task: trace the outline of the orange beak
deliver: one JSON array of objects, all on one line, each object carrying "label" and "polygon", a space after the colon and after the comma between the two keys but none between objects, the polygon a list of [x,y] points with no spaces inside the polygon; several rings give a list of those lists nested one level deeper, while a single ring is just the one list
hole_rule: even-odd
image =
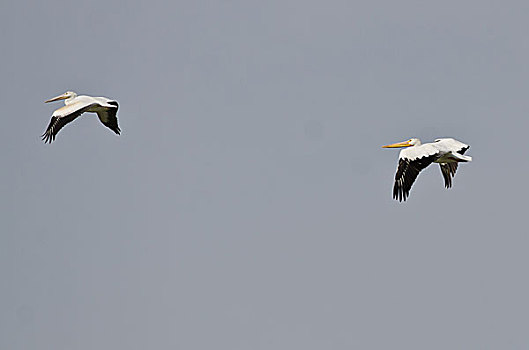
[{"label": "orange beak", "polygon": [[67,99],[69,97],[65,94],[63,94],[58,96],[45,101],[45,103],[47,103],[55,101]]},{"label": "orange beak", "polygon": [[405,142],[401,142],[387,145],[382,146],[382,148],[395,148],[408,147],[412,146],[409,141],[403,141]]}]

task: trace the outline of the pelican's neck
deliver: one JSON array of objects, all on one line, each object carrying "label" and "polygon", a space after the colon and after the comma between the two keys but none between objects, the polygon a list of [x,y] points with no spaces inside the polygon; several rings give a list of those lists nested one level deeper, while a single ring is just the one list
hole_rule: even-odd
[{"label": "pelican's neck", "polygon": [[77,96],[77,94],[76,93],[72,93],[65,101],[65,105],[69,105],[69,104],[73,103],[73,101]]}]

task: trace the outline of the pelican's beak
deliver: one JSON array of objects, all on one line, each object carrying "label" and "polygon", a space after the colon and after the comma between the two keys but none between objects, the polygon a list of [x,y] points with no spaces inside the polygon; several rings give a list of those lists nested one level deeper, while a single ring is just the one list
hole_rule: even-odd
[{"label": "pelican's beak", "polygon": [[62,94],[58,96],[45,101],[45,103],[47,103],[55,101],[67,99],[69,97],[65,94]]},{"label": "pelican's beak", "polygon": [[407,147],[412,146],[409,141],[403,141],[405,142],[393,143],[395,144],[385,145],[381,147],[383,148],[394,148]]}]

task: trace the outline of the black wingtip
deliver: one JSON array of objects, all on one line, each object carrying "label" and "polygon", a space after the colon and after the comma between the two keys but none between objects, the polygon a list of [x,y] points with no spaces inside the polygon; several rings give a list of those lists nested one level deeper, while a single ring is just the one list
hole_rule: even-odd
[{"label": "black wingtip", "polygon": [[41,134],[42,142],[43,140],[45,144],[51,144],[51,142],[55,139],[55,135],[52,134],[48,132],[45,132],[42,136]]}]

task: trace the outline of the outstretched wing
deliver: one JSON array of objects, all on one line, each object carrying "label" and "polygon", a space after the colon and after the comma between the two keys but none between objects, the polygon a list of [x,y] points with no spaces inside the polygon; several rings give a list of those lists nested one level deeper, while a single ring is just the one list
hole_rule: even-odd
[{"label": "outstretched wing", "polygon": [[103,124],[119,135],[121,131],[118,125],[117,113],[118,109],[118,104],[115,100],[106,102],[114,107],[103,109],[97,112],[98,117]]},{"label": "outstretched wing", "polygon": [[458,164],[454,162],[455,163],[440,163],[440,168],[444,179],[445,187],[449,189],[452,185],[452,179],[455,175],[458,165]]},{"label": "outstretched wing", "polygon": [[408,196],[412,186],[419,173],[436,159],[437,155],[433,154],[419,158],[411,159],[402,157],[399,159],[399,163],[395,177],[395,181],[393,191],[393,198],[404,202]]},{"label": "outstretched wing", "polygon": [[67,124],[74,120],[87,110],[95,104],[88,104],[81,102],[76,103],[64,106],[56,110],[53,114],[50,122],[44,134],[40,136],[45,143],[51,143],[55,138],[58,132]]}]

